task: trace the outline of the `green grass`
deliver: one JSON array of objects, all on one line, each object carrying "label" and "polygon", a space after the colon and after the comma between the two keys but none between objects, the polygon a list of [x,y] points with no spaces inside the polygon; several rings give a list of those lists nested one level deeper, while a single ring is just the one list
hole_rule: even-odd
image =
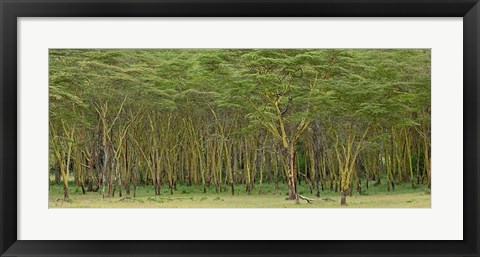
[{"label": "green grass", "polygon": [[[203,193],[203,186],[195,186],[177,185],[177,189],[172,195],[167,187],[162,188],[161,195],[155,196],[153,186],[138,186],[135,199],[133,195],[133,185],[131,188],[132,192],[129,197],[123,191],[123,197],[119,197],[118,190],[113,198],[103,198],[99,192],[88,192],[83,196],[81,189],[70,184],[69,191],[70,197],[69,201],[63,201],[63,187],[52,183],[49,189],[49,208],[431,208],[431,195],[425,186],[413,188],[408,184],[397,185],[394,190],[388,192],[385,185],[371,186],[367,191],[364,184],[362,194],[354,191],[353,196],[347,196],[347,207],[340,207],[340,193],[336,193],[327,189],[321,192],[321,199],[328,200],[308,203],[302,199],[298,205],[293,201],[286,200],[287,194],[287,185],[280,184],[277,193],[274,193],[273,184],[263,184],[261,195],[259,192],[260,186],[256,185],[250,193],[245,193],[245,185],[236,185],[235,190],[235,195],[231,196],[230,187],[225,187],[225,191],[216,193],[214,187],[207,188],[207,193]],[[315,194],[311,194],[307,185],[303,184],[298,187],[298,193],[306,197],[316,199]]]}]

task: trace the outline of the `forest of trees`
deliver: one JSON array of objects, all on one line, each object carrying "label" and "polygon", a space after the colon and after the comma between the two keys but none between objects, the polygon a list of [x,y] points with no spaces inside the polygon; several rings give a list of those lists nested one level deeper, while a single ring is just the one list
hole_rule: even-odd
[{"label": "forest of trees", "polygon": [[64,198],[68,199],[69,176],[73,176],[76,184],[84,193],[98,192],[100,198],[127,195],[135,197],[137,185],[151,185],[158,196],[166,188],[174,195],[178,183],[190,186],[201,186],[204,192],[229,192],[233,195],[240,190],[259,194],[266,185],[277,188],[280,183],[287,185],[289,199],[298,201],[297,187],[299,183],[308,185],[311,193],[320,196],[323,189],[337,192],[344,206],[347,196],[376,184],[391,192],[400,183],[431,189],[430,150],[431,105],[430,50],[426,49],[128,49],[49,49],[49,130],[50,160],[49,180],[64,186]]}]

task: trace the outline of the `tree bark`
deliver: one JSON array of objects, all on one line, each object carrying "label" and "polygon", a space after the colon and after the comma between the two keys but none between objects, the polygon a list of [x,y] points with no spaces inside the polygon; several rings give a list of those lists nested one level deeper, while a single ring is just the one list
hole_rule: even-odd
[{"label": "tree bark", "polygon": [[295,171],[295,150],[293,145],[290,145],[288,149],[289,158],[288,165],[288,199],[291,200],[297,200],[296,190]]},{"label": "tree bark", "polygon": [[344,191],[342,191],[341,194],[341,206],[345,206],[347,205],[346,203],[346,199],[347,193]]},{"label": "tree bark", "polygon": [[68,188],[68,182],[65,178],[64,181],[63,185],[64,193],[64,200],[68,200],[69,199]]}]

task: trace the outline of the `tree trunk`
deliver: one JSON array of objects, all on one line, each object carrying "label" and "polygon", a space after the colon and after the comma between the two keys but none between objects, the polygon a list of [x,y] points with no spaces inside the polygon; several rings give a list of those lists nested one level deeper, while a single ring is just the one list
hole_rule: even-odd
[{"label": "tree trunk", "polygon": [[137,174],[135,170],[133,169],[135,168],[132,168],[133,184],[133,197],[136,197],[137,179]]},{"label": "tree trunk", "polygon": [[64,179],[63,187],[64,189],[64,200],[68,200],[69,199],[68,188],[68,180],[66,179]]},{"label": "tree trunk", "polygon": [[288,199],[291,200],[297,200],[296,191],[295,171],[295,151],[293,146],[291,145],[288,150],[289,157],[288,168]]},{"label": "tree trunk", "polygon": [[101,182],[102,186],[102,195],[105,199],[106,194],[105,193],[107,179],[107,175],[108,157],[109,159],[107,147],[108,146],[104,145],[104,158],[102,168],[102,178]]},{"label": "tree trunk", "polygon": [[81,184],[82,194],[86,194],[85,184],[82,180]]},{"label": "tree trunk", "polygon": [[57,185],[60,185],[61,177],[61,170],[60,165],[58,161],[56,161],[55,166],[55,183],[56,181]]},{"label": "tree trunk", "polygon": [[347,197],[346,191],[342,191],[341,194],[341,206],[345,206],[347,205],[346,202],[346,195]]}]

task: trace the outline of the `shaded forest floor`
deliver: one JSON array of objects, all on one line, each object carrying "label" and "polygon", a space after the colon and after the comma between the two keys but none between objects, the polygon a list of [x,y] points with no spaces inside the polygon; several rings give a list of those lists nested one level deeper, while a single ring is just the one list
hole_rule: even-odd
[{"label": "shaded forest floor", "polygon": [[[231,195],[230,186],[223,192],[216,193],[213,187],[207,189],[207,193],[203,193],[203,186],[195,186],[177,185],[177,189],[172,195],[167,187],[163,187],[161,195],[155,196],[153,186],[137,186],[137,195],[133,198],[133,185],[130,197],[123,192],[123,197],[119,197],[117,190],[115,197],[102,199],[101,192],[88,192],[84,195],[81,190],[72,184],[69,189],[70,197],[69,201],[63,201],[63,186],[51,183],[49,190],[49,208],[340,208],[340,194],[326,189],[320,193],[320,198],[310,192],[308,185],[303,184],[299,186],[299,194],[312,199],[324,199],[312,203],[302,200],[297,204],[293,201],[286,200],[287,194],[287,189],[285,185],[280,185],[275,195],[273,184],[263,184],[261,195],[259,191],[260,187],[258,183],[250,193],[245,193],[245,185],[236,185],[235,196]],[[356,190],[351,197],[347,197],[347,208],[431,208],[431,195],[425,186],[418,186],[414,189],[408,184],[396,185],[395,190],[387,191],[385,184],[375,186],[371,185],[367,191],[365,184],[360,195]]]}]

